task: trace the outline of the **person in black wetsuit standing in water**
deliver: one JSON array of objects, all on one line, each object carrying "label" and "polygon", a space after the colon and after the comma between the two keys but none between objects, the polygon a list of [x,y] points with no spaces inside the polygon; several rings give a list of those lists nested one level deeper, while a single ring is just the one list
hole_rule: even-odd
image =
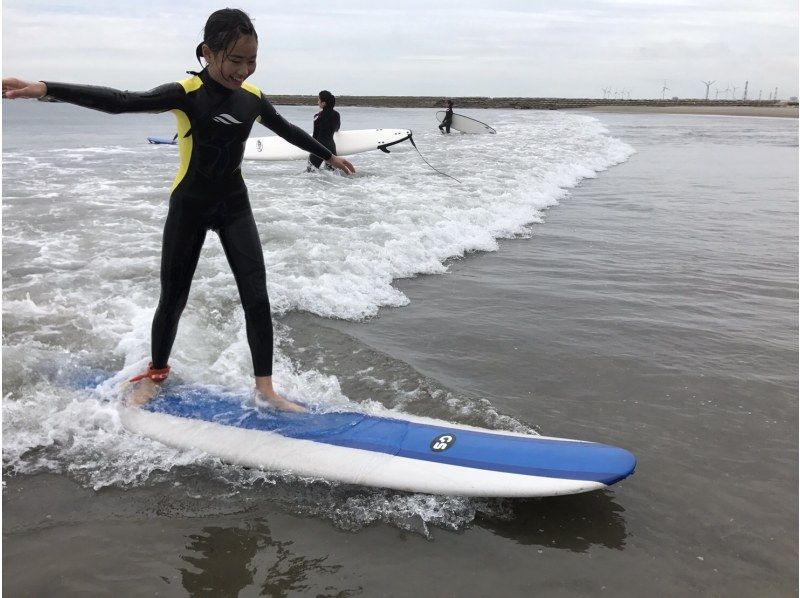
[{"label": "person in black wetsuit standing in water", "polygon": [[356,172],[351,164],[281,117],[259,89],[245,81],[256,70],[258,38],[249,16],[239,9],[221,9],[210,15],[205,26],[203,42],[196,48],[196,57],[205,59],[206,67],[179,82],[162,85],[146,92],[131,92],[94,86],[3,78],[2,85],[3,98],[39,98],[47,95],[66,102],[111,113],[171,111],[176,116],[179,142],[180,166],[172,188],[163,237],[160,277],[161,291],[152,326],[152,360],[144,373],[131,380],[137,383],[127,400],[139,406],[154,397],[170,372],[168,361],[177,331],[179,319],[188,299],[190,286],[207,231],[212,230],[218,234],[237,285],[245,314],[247,337],[251,353],[258,396],[279,410],[306,411],[276,393],[272,381],[273,333],[262,247],[240,169],[245,145],[254,121],[260,122],[286,140],[348,174]]},{"label": "person in black wetsuit standing in water", "polygon": [[[312,137],[333,153],[336,154],[336,147],[333,135],[340,129],[341,121],[338,111],[334,110],[335,102],[335,96],[329,91],[323,90],[318,93],[318,106],[322,109],[314,117],[313,133]],[[307,170],[310,171],[312,166],[318,169],[322,162],[322,158],[312,153],[309,157],[309,165]],[[325,168],[332,169],[328,164]]]},{"label": "person in black wetsuit standing in water", "polygon": [[445,115],[441,123],[438,127],[441,133],[450,133],[450,128],[452,124],[453,112],[453,104],[452,100],[446,100],[445,105],[446,110]]}]

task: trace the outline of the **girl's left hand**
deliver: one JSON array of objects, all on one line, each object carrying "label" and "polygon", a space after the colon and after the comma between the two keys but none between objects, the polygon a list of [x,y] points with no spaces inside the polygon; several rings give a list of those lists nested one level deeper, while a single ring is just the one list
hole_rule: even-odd
[{"label": "girl's left hand", "polygon": [[347,160],[339,156],[333,155],[330,159],[325,161],[330,165],[341,170],[346,174],[354,174],[355,170],[354,166]]}]

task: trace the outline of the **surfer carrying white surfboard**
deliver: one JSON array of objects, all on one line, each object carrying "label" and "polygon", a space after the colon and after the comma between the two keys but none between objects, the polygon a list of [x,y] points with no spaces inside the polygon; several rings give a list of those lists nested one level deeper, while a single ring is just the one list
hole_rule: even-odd
[{"label": "surfer carrying white surfboard", "polygon": [[[336,154],[336,145],[334,139],[334,134],[340,129],[341,123],[340,113],[334,109],[335,103],[335,97],[329,90],[321,90],[318,95],[318,106],[322,109],[314,117],[313,130],[312,137],[333,153]],[[312,166],[318,169],[322,162],[322,158],[314,154],[309,154],[309,172]],[[325,168],[332,169],[328,164]]]},{"label": "surfer carrying white surfboard", "polygon": [[445,133],[449,134],[452,123],[453,115],[453,100],[446,100],[444,107],[446,108],[445,115],[441,123],[438,127],[441,133]]},{"label": "surfer carrying white surfboard", "polygon": [[196,57],[207,62],[201,72],[179,82],[162,85],[147,92],[129,92],[103,87],[3,78],[2,91],[5,98],[38,98],[48,95],[62,101],[110,113],[171,111],[176,116],[181,164],[172,188],[163,238],[160,278],[162,291],[152,324],[152,360],[144,373],[130,380],[136,383],[127,400],[139,406],[153,398],[170,372],[168,361],[207,230],[217,231],[236,282],[244,312],[258,395],[275,408],[292,412],[306,409],[281,397],[274,389],[272,381],[273,332],[262,248],[240,167],[245,145],[253,124],[257,120],[283,138],[347,174],[355,173],[354,166],[281,117],[259,89],[244,81],[255,72],[258,38],[249,16],[239,9],[225,9],[214,12],[206,22],[203,41],[196,49]]}]

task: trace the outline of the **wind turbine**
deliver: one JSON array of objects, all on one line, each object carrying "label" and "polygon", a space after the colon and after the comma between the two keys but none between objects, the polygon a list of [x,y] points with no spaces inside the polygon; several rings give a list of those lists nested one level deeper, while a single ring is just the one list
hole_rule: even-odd
[{"label": "wind turbine", "polygon": [[706,89],[705,100],[708,101],[709,97],[709,96],[710,85],[714,84],[716,81],[701,81],[706,85]]},{"label": "wind turbine", "polygon": [[664,85],[662,88],[662,100],[666,99],[665,98],[665,92],[669,90],[669,89],[666,85],[666,80],[664,81]]},{"label": "wind turbine", "polygon": [[747,99],[748,91],[749,81],[746,81],[745,85],[742,99],[746,101]]}]

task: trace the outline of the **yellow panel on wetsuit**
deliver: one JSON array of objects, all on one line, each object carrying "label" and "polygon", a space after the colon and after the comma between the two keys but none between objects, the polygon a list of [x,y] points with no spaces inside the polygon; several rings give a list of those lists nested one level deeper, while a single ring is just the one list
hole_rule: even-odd
[{"label": "yellow panel on wetsuit", "polygon": [[[172,192],[182,180],[188,170],[191,158],[193,143],[192,135],[187,135],[191,128],[189,116],[182,110],[173,108],[172,112],[176,119],[180,164],[171,188]],[[203,83],[199,76],[196,75],[178,82],[183,88],[186,94],[193,92],[200,88]]]}]

